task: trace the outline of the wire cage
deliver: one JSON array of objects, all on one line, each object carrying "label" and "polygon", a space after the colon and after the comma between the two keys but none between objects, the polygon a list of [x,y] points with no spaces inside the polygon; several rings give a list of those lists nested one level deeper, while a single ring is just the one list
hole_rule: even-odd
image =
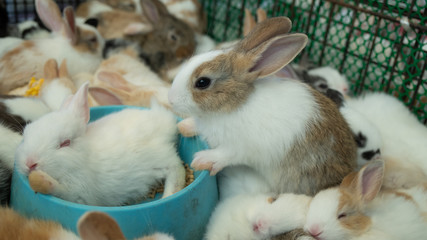
[{"label": "wire cage", "polygon": [[[389,0],[199,0],[207,14],[207,33],[218,42],[236,39],[242,36],[243,21],[245,8],[249,9],[253,14],[258,7],[266,10],[268,16],[288,16],[293,22],[292,32],[302,32],[308,35],[310,40],[305,50],[313,64],[320,66],[328,65],[336,68],[345,75],[349,81],[351,92],[355,95],[359,95],[366,91],[383,91],[393,95],[402,100],[423,123],[427,125],[427,0],[409,0],[405,1]],[[34,16],[34,0],[4,0],[11,24],[16,23]],[[67,5],[77,6],[82,0],[61,0],[57,3],[63,7]]]},{"label": "wire cage", "polygon": [[421,122],[427,125],[427,73],[426,69],[427,51],[427,6],[425,0],[411,0],[405,1],[383,0],[246,0],[203,0],[202,3],[208,15],[208,34],[218,41],[225,41],[241,37],[245,7],[255,14],[256,8],[262,8],[267,11],[268,16],[288,16],[293,22],[292,32],[302,32],[308,35],[310,40],[305,49],[311,62],[319,66],[328,65],[336,68],[348,78],[352,93],[359,95],[365,91],[382,91],[392,94],[402,100],[418,117]]}]

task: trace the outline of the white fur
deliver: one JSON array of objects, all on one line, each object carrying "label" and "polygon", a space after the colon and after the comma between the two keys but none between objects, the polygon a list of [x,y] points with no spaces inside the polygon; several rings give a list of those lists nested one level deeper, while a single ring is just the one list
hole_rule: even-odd
[{"label": "white fur", "polygon": [[204,35],[197,33],[195,35],[195,39],[197,44],[195,52],[195,56],[196,55],[210,51],[214,50],[216,46],[216,42],[210,37],[208,35]]},{"label": "white fur", "polygon": [[266,238],[284,233],[304,226],[309,205],[312,198],[306,195],[288,194],[280,194],[275,201],[268,205],[262,205],[254,215],[251,220],[258,233]]},{"label": "white fur", "polygon": [[26,97],[16,97],[18,98],[1,99],[0,101],[8,108],[8,112],[12,114],[17,115],[21,117],[27,121],[32,121],[36,120],[45,114],[51,111],[51,110],[42,100],[38,98]]},{"label": "white fur", "polygon": [[178,74],[173,83],[169,95],[169,100],[175,112],[194,116],[196,123],[197,131],[208,143],[212,149],[196,153],[193,162],[208,160],[215,163],[211,172],[215,173],[226,166],[243,164],[252,167],[265,176],[269,184],[278,192],[282,192],[293,184],[286,179],[287,173],[276,167],[283,163],[284,157],[296,139],[305,135],[307,121],[318,118],[318,112],[314,98],[309,91],[307,86],[299,82],[288,79],[284,81],[273,77],[262,79],[255,82],[255,89],[244,104],[234,111],[229,113],[212,113],[202,111],[193,100],[189,88],[188,81],[193,71],[201,64],[214,58],[225,51],[218,50],[193,57]]},{"label": "white fur", "polygon": [[346,77],[339,72],[335,69],[329,66],[325,66],[323,67],[319,67],[308,71],[308,74],[313,75],[319,76],[325,79],[327,82],[329,88],[336,90],[343,94],[344,96],[348,94],[349,89],[349,85],[347,80]]},{"label": "white fur", "polygon": [[88,9],[89,9],[87,18],[96,16],[98,14],[104,12],[111,11],[114,9],[106,4],[102,3],[98,1],[90,1]]},{"label": "white fur", "polygon": [[265,194],[247,195],[242,194],[232,197],[220,202],[215,208],[209,221],[204,239],[209,240],[241,239],[250,240],[264,239],[264,235],[260,235],[253,231],[253,225],[250,220],[258,213],[260,209],[270,204],[267,200],[271,197]]},{"label": "white fur", "polygon": [[377,239],[381,240],[392,239],[424,239],[427,233],[427,224],[417,205],[410,200],[391,194],[384,193],[377,196],[374,200],[363,207],[363,212],[372,220],[372,227],[366,232],[359,236],[354,236],[352,232],[341,225],[336,217],[341,213],[337,212],[340,194],[337,188],[322,191],[318,193],[311,202],[307,216],[307,221],[305,227],[305,231],[318,227],[322,232],[318,238],[323,240],[344,239]]},{"label": "white fur", "polygon": [[10,170],[12,170],[13,169],[15,160],[14,159],[15,152],[22,139],[22,137],[19,133],[15,132],[4,126],[0,122],[0,161],[4,162],[6,167]]},{"label": "white fur", "polygon": [[[185,180],[185,170],[175,148],[177,133],[175,115],[156,104],[152,105],[152,110],[127,109],[114,113],[86,125],[84,101],[87,105],[87,85],[83,85],[73,98],[58,111],[52,112],[27,126],[24,131],[24,140],[17,151],[16,156],[20,171],[25,174],[29,174],[29,166],[37,163],[36,169],[46,173],[60,183],[53,187],[52,195],[71,201],[86,204],[111,206],[139,202],[148,192],[153,185],[162,179],[166,179],[163,197],[167,197],[183,187]],[[67,139],[72,140],[69,146],[60,148],[59,144]]]},{"label": "white fur", "polygon": [[46,104],[48,105],[51,110],[59,110],[61,106],[65,99],[72,95],[73,93],[71,89],[65,86],[59,81],[55,78],[51,83],[43,88],[41,92],[41,97]]},{"label": "white fur", "polygon": [[233,166],[227,167],[220,172],[217,177],[218,181],[218,185],[220,196],[220,200],[223,201],[223,200],[237,195],[242,194],[272,193],[272,189],[267,182],[267,180],[254,170],[246,166]]},{"label": "white fur", "polygon": [[6,37],[4,38],[0,38],[0,57],[4,57],[2,56],[11,50],[9,49],[12,49],[20,45],[24,40],[14,37]]},{"label": "white fur", "polygon": [[395,97],[382,93],[372,93],[362,97],[347,100],[348,106],[360,112],[376,126],[380,133],[383,140],[383,147],[381,151],[382,156],[391,157],[397,160],[407,161],[418,166],[427,174],[427,163],[426,159],[427,153],[427,128],[417,120],[414,114],[410,112],[406,106]]},{"label": "white fur", "polygon": [[380,150],[381,152],[382,146],[382,140],[381,135],[377,127],[367,118],[358,111],[350,107],[346,104],[339,109],[341,113],[349,125],[354,135],[358,135],[359,133],[363,134],[366,138],[366,146],[358,146],[358,151],[357,158],[358,166],[360,167],[364,165],[370,160],[378,159],[381,156],[378,154],[371,159],[365,159],[362,154],[369,151],[374,151]]}]

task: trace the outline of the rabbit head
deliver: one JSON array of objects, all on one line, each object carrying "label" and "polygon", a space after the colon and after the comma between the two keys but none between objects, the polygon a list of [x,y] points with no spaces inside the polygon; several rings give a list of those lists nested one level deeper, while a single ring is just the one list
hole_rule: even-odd
[{"label": "rabbit head", "polygon": [[231,112],[246,102],[254,88],[257,80],[274,74],[285,66],[304,48],[307,41],[307,36],[303,34],[287,34],[291,27],[291,21],[285,17],[269,18],[256,25],[252,32],[230,50],[217,50],[195,56],[188,61],[182,68],[175,78],[169,93],[169,100],[176,112],[189,115],[210,112]]},{"label": "rabbit head", "polygon": [[83,20],[76,21],[73,8],[70,6],[66,7],[63,12],[64,18],[62,18],[60,10],[57,4],[51,0],[36,0],[36,11],[43,23],[55,34],[64,36],[77,51],[95,54],[101,56],[102,50],[104,46],[104,40],[93,25],[94,25],[93,21],[84,22]]},{"label": "rabbit head", "polygon": [[27,176],[32,170],[40,170],[45,172],[58,181],[67,178],[71,178],[76,175],[74,169],[85,169],[84,164],[84,158],[86,147],[83,136],[85,135],[89,118],[89,110],[87,96],[88,88],[88,84],[84,84],[75,94],[66,99],[60,109],[46,114],[37,120],[28,125],[24,130],[23,139],[16,151],[16,159],[19,170]]},{"label": "rabbit head", "polygon": [[320,192],[314,197],[309,207],[307,215],[307,219],[304,229],[317,239],[348,239],[352,237],[360,235],[368,231],[371,225],[371,219],[364,211],[367,203],[371,202],[377,195],[382,185],[384,173],[384,162],[380,159],[365,166],[358,172],[351,173],[344,178],[340,186],[335,188],[331,188]]},{"label": "rabbit head", "polygon": [[153,27],[153,31],[147,33],[131,35],[125,38],[138,43],[142,50],[140,57],[144,59],[147,64],[156,72],[160,72],[177,66],[192,55],[196,47],[194,31],[186,24],[170,14],[164,4],[157,0],[143,0],[141,3],[144,14]]}]

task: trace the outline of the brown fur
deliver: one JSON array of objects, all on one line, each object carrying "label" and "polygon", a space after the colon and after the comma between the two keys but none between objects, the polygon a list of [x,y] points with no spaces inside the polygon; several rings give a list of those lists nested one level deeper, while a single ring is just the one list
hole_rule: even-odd
[{"label": "brown fur", "polygon": [[51,177],[45,173],[37,170],[38,171],[31,171],[28,176],[28,178],[29,184],[33,191],[39,193],[48,194],[52,194],[53,188],[54,190],[55,185],[58,185],[58,182]]},{"label": "brown fur", "polygon": [[[310,234],[306,233],[303,229],[296,229],[289,232],[278,235],[275,236],[270,239],[273,240],[297,240],[301,238],[302,237],[304,237],[304,239],[311,237]],[[315,239],[313,238],[312,238],[313,240]]]},{"label": "brown fur", "polygon": [[79,233],[82,238],[86,240],[96,240],[100,239],[115,240],[126,240],[126,239],[116,221],[112,218],[106,214],[102,212],[89,212],[82,216],[78,223],[78,227]]},{"label": "brown fur", "polygon": [[[202,64],[194,71],[189,82],[190,86],[187,86],[192,90],[192,94],[194,102],[198,103],[200,108],[206,111],[231,112],[244,103],[253,91],[254,87],[248,77],[244,73],[246,69],[250,68],[252,62],[237,54],[231,56],[227,55],[220,55],[213,60]],[[207,77],[216,79],[215,83],[209,91],[195,89],[193,86],[199,77]],[[253,81],[256,79],[256,75],[252,74]]]},{"label": "brown fur", "polygon": [[383,184],[383,188],[395,189],[400,188],[409,188],[419,184],[421,182],[427,182],[427,175],[423,171],[423,170],[416,165],[411,163],[405,159],[399,160],[391,157],[385,156],[381,156],[384,160],[385,166],[385,170]]},{"label": "brown fur", "polygon": [[50,221],[37,220],[33,219],[28,219],[23,217],[13,210],[9,208],[0,208],[0,231],[1,239],[20,239],[24,240],[28,239],[37,240],[41,240],[58,239],[60,235],[59,234],[64,231],[60,224]]},{"label": "brown fur", "polygon": [[33,49],[31,56],[42,56],[42,53],[34,49],[35,43],[31,41],[24,41],[21,45],[10,51],[5,54],[0,60],[0,73],[2,77],[0,80],[0,94],[5,94],[12,90],[23,86],[27,84],[30,80],[32,76],[39,78],[43,76],[41,76],[42,70],[42,65],[38,64],[34,64],[32,68],[28,68],[28,66],[23,66],[26,64],[22,64],[22,54],[26,51],[31,51],[28,49]]},{"label": "brown fur", "polygon": [[78,41],[75,45],[75,49],[78,51],[85,53],[86,52],[92,53],[96,54],[100,43],[97,41],[93,41],[96,40],[96,34],[92,31],[87,30],[79,28],[77,28],[77,36]]},{"label": "brown fur", "polygon": [[95,17],[98,19],[98,24],[97,28],[100,34],[106,39],[121,38],[125,38],[125,33],[124,31],[130,23],[139,23],[147,25],[151,25],[146,18],[139,14],[128,12],[117,10],[114,11],[102,12]]},{"label": "brown fur", "polygon": [[[356,168],[357,147],[353,139],[351,131],[344,119],[339,112],[334,103],[319,93],[310,89],[317,100],[320,110],[321,116],[321,120],[317,122],[312,122],[307,125],[308,129],[305,138],[297,140],[288,154],[289,157],[283,161],[281,167],[286,174],[282,176],[290,179],[296,183],[292,192],[312,195],[316,194],[320,190],[339,185],[345,176]],[[325,151],[325,149],[331,149],[331,151]]]}]

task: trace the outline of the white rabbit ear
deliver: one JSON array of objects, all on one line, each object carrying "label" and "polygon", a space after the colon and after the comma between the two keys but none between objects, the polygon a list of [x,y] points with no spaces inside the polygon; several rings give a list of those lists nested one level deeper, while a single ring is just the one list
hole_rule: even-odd
[{"label": "white rabbit ear", "polygon": [[253,65],[249,72],[258,72],[258,78],[262,78],[275,73],[279,71],[285,67],[289,63],[294,59],[305,46],[308,40],[307,36],[304,34],[300,34],[289,34],[276,37],[270,40],[263,44],[255,50],[256,54],[254,59],[253,57]]},{"label": "white rabbit ear", "polygon": [[126,239],[116,221],[108,215],[106,213],[94,211],[91,211],[84,214],[79,220],[77,224],[78,231],[80,236],[83,240],[92,240],[107,239],[124,240]]},{"label": "white rabbit ear", "polygon": [[54,32],[60,32],[64,29],[64,24],[59,7],[58,6],[54,1],[50,0],[36,0],[35,5],[36,7],[36,11],[42,21],[47,27],[48,28]]},{"label": "white rabbit ear", "polygon": [[84,83],[72,98],[70,99],[65,100],[62,106],[61,105],[61,109],[66,109],[74,111],[76,115],[77,115],[83,118],[83,120],[87,123],[89,120],[90,116],[88,100],[88,87],[89,83]]},{"label": "white rabbit ear", "polygon": [[381,159],[370,163],[364,166],[359,172],[357,177],[358,183],[357,191],[358,191],[364,201],[367,202],[372,201],[377,195],[382,186],[384,174],[384,163]]},{"label": "white rabbit ear", "polygon": [[65,22],[64,27],[65,25],[65,32],[66,36],[71,42],[74,45],[78,43],[78,39],[77,28],[75,21],[75,17],[73,8],[70,6],[69,6],[64,9],[64,14]]},{"label": "white rabbit ear", "polygon": [[104,88],[98,87],[90,87],[89,90],[90,96],[100,105],[123,105],[123,103],[120,98],[110,91]]}]

